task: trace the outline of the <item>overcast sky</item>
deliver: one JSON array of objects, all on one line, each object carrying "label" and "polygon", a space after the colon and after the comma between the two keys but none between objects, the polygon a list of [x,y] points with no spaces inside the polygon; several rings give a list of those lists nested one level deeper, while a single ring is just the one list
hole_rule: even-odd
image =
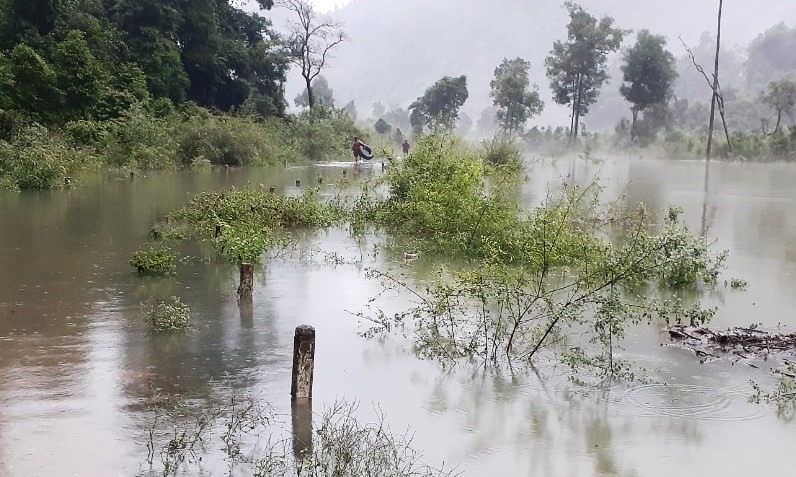
[{"label": "overcast sky", "polygon": [[341,7],[349,3],[352,0],[309,0],[315,6],[317,10],[323,12],[327,11],[332,10],[337,7]]}]

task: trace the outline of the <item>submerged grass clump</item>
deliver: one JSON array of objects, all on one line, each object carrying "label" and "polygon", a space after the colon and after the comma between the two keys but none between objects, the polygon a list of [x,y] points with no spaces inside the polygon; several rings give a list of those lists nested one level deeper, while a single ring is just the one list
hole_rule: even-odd
[{"label": "submerged grass clump", "polygon": [[291,240],[291,232],[329,226],[341,222],[345,216],[345,209],[338,204],[321,202],[317,190],[310,190],[298,197],[288,197],[258,189],[246,188],[199,194],[184,206],[170,213],[152,229],[152,236],[158,239],[193,239],[211,241],[218,253],[236,263],[257,263],[265,252],[275,245]]},{"label": "submerged grass clump", "polygon": [[156,331],[170,332],[183,330],[189,327],[190,323],[190,310],[188,306],[182,302],[177,296],[173,296],[164,302],[159,300],[151,304],[145,311],[145,321]]},{"label": "submerged grass clump", "polygon": [[521,151],[514,142],[505,138],[496,137],[492,139],[484,142],[482,146],[482,153],[483,159],[488,165],[505,168],[510,170],[519,171],[523,164]]},{"label": "submerged grass clump", "polygon": [[[422,462],[422,454],[413,447],[411,432],[396,433],[392,431],[380,412],[372,422],[363,421],[356,417],[358,409],[357,403],[338,401],[314,418],[300,409],[294,414],[292,426],[276,415],[270,405],[250,395],[237,396],[232,390],[233,395],[211,401],[198,408],[180,396],[162,404],[167,409],[158,409],[149,428],[147,464],[163,476],[199,473],[206,462],[223,462],[238,475],[249,475],[257,477],[288,476],[339,477],[365,477],[380,476],[403,477],[448,477],[460,474],[448,470],[432,468]],[[306,429],[297,428],[297,423],[306,422]],[[283,437],[291,434],[293,430],[292,443]]]},{"label": "submerged grass clump", "polygon": [[159,275],[163,276],[176,274],[176,254],[169,248],[162,246],[151,246],[150,248],[143,250],[136,251],[130,261],[130,265],[137,269],[138,273],[144,275]]}]

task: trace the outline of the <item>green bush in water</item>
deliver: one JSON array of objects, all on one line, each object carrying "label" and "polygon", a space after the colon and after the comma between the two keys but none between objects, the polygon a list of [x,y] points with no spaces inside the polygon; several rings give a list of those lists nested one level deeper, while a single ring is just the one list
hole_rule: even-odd
[{"label": "green bush in water", "polygon": [[69,147],[62,135],[52,132],[41,126],[33,125],[24,127],[9,141],[0,140],[0,174],[8,189],[48,189],[62,182],[63,178],[79,168],[78,151]]},{"label": "green bush in water", "polygon": [[294,117],[290,123],[287,137],[291,138],[297,151],[304,157],[311,160],[323,160],[350,155],[351,144],[354,137],[366,138],[364,133],[356,126],[346,112],[332,109],[316,108],[311,111],[304,112]]},{"label": "green bush in water", "polygon": [[256,122],[254,118],[228,115],[224,116],[197,116],[188,118],[180,127],[179,148],[179,155],[183,164],[192,164],[199,160],[205,160],[211,164],[235,166],[273,164],[279,162],[293,161],[297,155],[289,141],[284,136],[285,126],[276,121]]},{"label": "green bush in water", "polygon": [[130,265],[137,269],[138,273],[144,275],[172,275],[176,274],[176,267],[175,262],[176,258],[176,254],[168,248],[162,247],[152,247],[148,249],[136,251],[130,261]]},{"label": "green bush in water", "polygon": [[176,139],[176,119],[173,115],[166,118],[155,117],[142,107],[138,107],[127,112],[121,117],[107,122],[107,128],[108,132],[103,143],[98,145],[106,158],[108,164],[112,166],[125,167],[133,167],[143,169],[168,169],[176,167],[178,143]]},{"label": "green bush in water", "polygon": [[156,331],[162,331],[169,332],[183,330],[189,327],[191,321],[189,308],[186,304],[182,303],[178,297],[173,296],[165,301],[158,301],[150,305],[145,312],[145,321]]},{"label": "green bush in water", "polygon": [[485,162],[489,165],[501,167],[505,167],[511,170],[520,170],[522,167],[522,155],[518,147],[512,141],[502,138],[496,137],[488,141],[484,141],[482,148],[482,154]]},{"label": "green bush in water", "polygon": [[261,257],[273,244],[273,238],[267,229],[263,228],[240,226],[229,227],[222,227],[222,234],[212,240],[216,249],[231,261],[238,264],[247,263],[257,264],[261,261]]}]

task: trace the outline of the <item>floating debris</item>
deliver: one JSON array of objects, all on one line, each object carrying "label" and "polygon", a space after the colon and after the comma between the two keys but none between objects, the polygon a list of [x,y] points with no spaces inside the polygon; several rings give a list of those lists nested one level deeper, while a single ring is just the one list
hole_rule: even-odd
[{"label": "floating debris", "polygon": [[741,362],[753,367],[758,367],[750,361],[757,360],[766,361],[773,357],[787,362],[786,357],[796,357],[796,333],[789,334],[763,330],[756,325],[732,328],[722,331],[714,331],[705,327],[696,327],[677,324],[667,327],[670,338],[669,346],[674,346],[692,351],[704,362],[726,359],[731,360],[733,364]]}]

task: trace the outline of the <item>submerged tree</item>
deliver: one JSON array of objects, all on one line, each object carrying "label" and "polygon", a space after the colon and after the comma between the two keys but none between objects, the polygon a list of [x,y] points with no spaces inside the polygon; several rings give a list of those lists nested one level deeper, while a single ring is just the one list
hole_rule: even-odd
[{"label": "submerged tree", "polygon": [[319,16],[308,2],[301,0],[278,0],[277,5],[281,6],[294,13],[298,18],[292,25],[292,31],[288,38],[287,42],[292,63],[298,67],[305,82],[306,90],[308,92],[307,103],[310,109],[314,108],[316,100],[312,90],[312,83],[321,73],[332,56],[332,50],[345,41],[346,36],[340,23],[330,19]]},{"label": "submerged tree", "polygon": [[[312,96],[314,97],[316,104],[325,107],[334,107],[334,102],[333,91],[330,87],[328,82],[324,76],[320,75],[312,82]],[[309,97],[308,90],[305,89],[301,94],[297,95],[294,101],[295,105],[299,107],[309,107]]]},{"label": "submerged tree", "polygon": [[674,56],[665,49],[666,41],[662,35],[653,35],[647,30],[641,30],[639,34],[635,45],[625,52],[622,68],[624,84],[620,87],[620,92],[625,99],[632,104],[631,110],[632,114],[631,141],[637,136],[636,126],[639,113],[655,105],[665,105],[671,97],[673,84],[678,75],[674,66],[675,60]]},{"label": "submerged tree", "polygon": [[410,122],[415,132],[421,132],[424,127],[434,128],[439,127],[449,130],[453,128],[459,116],[459,110],[468,98],[467,79],[465,75],[455,78],[445,76],[426,90],[423,96],[419,98],[408,107],[412,110],[410,117]]},{"label": "submerged tree", "polygon": [[774,133],[778,132],[780,128],[783,113],[791,116],[796,106],[796,81],[790,80],[782,80],[769,83],[767,90],[762,96],[762,100],[777,112],[777,120]]},{"label": "submerged tree", "polygon": [[570,141],[577,139],[581,116],[587,115],[590,106],[596,102],[599,95],[599,89],[608,77],[606,65],[606,54],[618,50],[624,37],[629,32],[614,27],[614,18],[604,17],[598,20],[572,1],[565,4],[570,16],[570,22],[567,27],[568,31],[568,38],[567,42],[556,41],[545,62],[553,93],[553,98],[556,103],[570,106],[572,110],[571,116]]},{"label": "submerged tree", "polygon": [[538,91],[530,89],[529,71],[531,63],[521,58],[511,60],[506,59],[494,70],[494,79],[490,82],[492,102],[497,109],[496,115],[503,133],[509,136],[522,131],[528,119],[539,114],[545,105],[541,100]]}]

